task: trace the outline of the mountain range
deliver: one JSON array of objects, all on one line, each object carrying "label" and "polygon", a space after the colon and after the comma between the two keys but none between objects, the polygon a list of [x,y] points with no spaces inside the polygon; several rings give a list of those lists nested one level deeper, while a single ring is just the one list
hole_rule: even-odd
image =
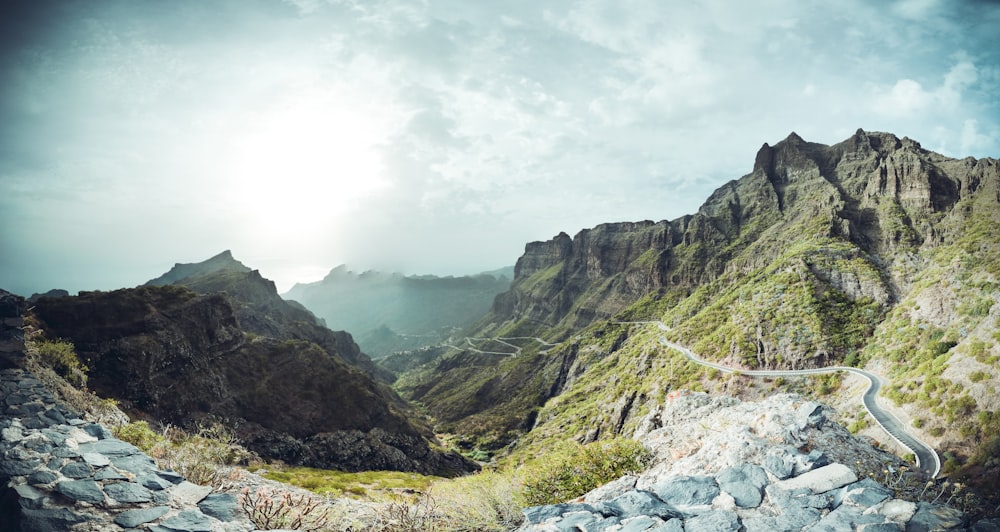
[{"label": "mountain range", "polygon": [[496,295],[508,290],[513,274],[512,267],[470,276],[450,277],[412,276],[374,271],[355,273],[342,265],[335,268],[320,282],[295,284],[283,297],[300,302],[333,327],[350,331],[364,352],[374,358],[382,358],[396,351],[411,350],[440,343],[456,332],[473,324],[490,309]]},{"label": "mountain range", "polygon": [[[511,289],[497,297],[491,310],[467,335],[474,338],[518,339],[520,350],[455,348],[400,376],[395,387],[405,398],[422,403],[445,430],[464,435],[465,444],[494,452],[515,441],[523,450],[565,437],[583,442],[633,432],[637,421],[672,390],[683,388],[739,394],[765,394],[794,385],[833,400],[845,378],[753,380],[739,375],[724,378],[657,344],[660,334],[724,365],[747,369],[781,369],[847,365],[869,368],[889,381],[883,400],[926,441],[943,451],[946,473],[998,464],[1000,423],[1000,364],[1000,234],[1000,163],[994,159],[954,159],[923,149],[917,141],[888,134],[861,130],[834,146],[808,142],[793,133],[773,147],[765,143],[758,151],[751,172],[716,189],[695,214],[668,221],[611,223],[529,244],[517,262]],[[859,431],[868,421],[856,413]],[[666,330],[641,322],[660,321]]]},{"label": "mountain range", "polygon": [[78,296],[37,298],[29,321],[49,337],[70,340],[89,371],[89,385],[99,396],[116,399],[132,416],[192,428],[215,420],[231,427],[248,447],[266,458],[315,467],[346,470],[387,469],[449,475],[475,470],[476,465],[456,454],[440,451],[428,424],[384,382],[382,373],[345,332],[327,330],[312,313],[279,297],[273,283],[234,259],[229,250],[199,264],[178,264],[166,274],[140,287],[106,292],[81,292]]},{"label": "mountain range", "polygon": [[[47,334],[73,340],[91,372],[91,383],[97,393],[117,398],[134,413],[180,424],[196,424],[204,418],[228,420],[250,447],[265,456],[308,465],[353,470],[379,468],[454,474],[477,467],[465,458],[439,449],[434,433],[449,433],[467,456],[527,459],[568,440],[583,443],[638,433],[641,424],[682,389],[758,398],[789,390],[837,404],[851,430],[895,446],[850,399],[857,386],[846,376],[752,378],[739,372],[727,376],[691,361],[665,343],[683,344],[705,358],[741,370],[856,366],[884,378],[882,403],[942,456],[943,474],[970,479],[982,493],[1000,493],[1000,253],[1000,163],[996,159],[950,158],[927,150],[911,139],[861,130],[833,146],[809,142],[795,134],[759,149],[749,173],[718,188],[695,213],[672,220],[609,223],[526,245],[509,281],[502,273],[464,278],[409,277],[336,268],[321,282],[293,287],[282,300],[272,283],[225,252],[200,264],[180,264],[143,287],[65,297],[37,297],[30,321]],[[323,325],[359,334],[378,356],[409,348],[373,363],[348,332],[334,332]]]}]

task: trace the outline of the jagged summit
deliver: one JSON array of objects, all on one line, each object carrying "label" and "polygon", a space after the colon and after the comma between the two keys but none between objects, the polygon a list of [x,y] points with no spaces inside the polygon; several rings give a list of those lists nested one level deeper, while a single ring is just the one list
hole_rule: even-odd
[{"label": "jagged summit", "polygon": [[248,272],[252,270],[233,257],[231,250],[226,250],[204,261],[197,263],[176,263],[166,274],[146,282],[145,286],[162,286],[175,283],[180,280],[194,276],[223,271],[240,272]]}]

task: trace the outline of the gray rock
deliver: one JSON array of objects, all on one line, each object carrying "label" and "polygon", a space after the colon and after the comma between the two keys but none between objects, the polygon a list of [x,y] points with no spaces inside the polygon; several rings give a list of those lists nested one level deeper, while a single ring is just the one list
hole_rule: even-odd
[{"label": "gray rock", "polygon": [[43,508],[41,509],[23,509],[21,513],[21,528],[22,532],[48,532],[62,530],[68,530],[73,526],[89,520],[87,516],[78,514],[66,508],[57,508],[47,509]]},{"label": "gray rock", "polygon": [[0,429],[0,437],[3,441],[12,442],[17,442],[23,439],[23,434],[20,428],[14,427]]},{"label": "gray rock", "polygon": [[111,467],[110,467],[106,467],[96,472],[94,476],[95,480],[105,481],[116,480],[128,480],[128,478],[122,474],[116,469]]},{"label": "gray rock", "polygon": [[867,478],[844,487],[845,493],[843,497],[843,503],[868,508],[872,507],[888,499],[892,496],[892,492],[871,479]]},{"label": "gray rock", "polygon": [[127,456],[110,456],[111,462],[118,470],[131,472],[136,475],[151,473],[156,471],[156,464],[150,457],[140,454]]},{"label": "gray rock", "polygon": [[590,503],[601,501],[610,500],[622,495],[635,488],[638,477],[630,475],[626,475],[597,488],[589,492],[583,497],[583,501]]},{"label": "gray rock", "polygon": [[664,523],[661,519],[647,516],[639,516],[622,520],[621,527],[617,532],[641,532],[648,531]]},{"label": "gray rock", "polygon": [[917,510],[906,526],[906,532],[925,532],[946,530],[958,528],[962,526],[964,519],[963,513],[956,509],[944,505],[921,502],[917,505]]},{"label": "gray rock", "polygon": [[22,484],[14,487],[14,489],[19,498],[18,501],[22,508],[33,508],[35,509],[42,508],[47,497],[46,493],[32,486]]},{"label": "gray rock", "polygon": [[96,468],[102,468],[107,466],[111,464],[111,460],[104,455],[99,453],[88,452],[82,455],[83,460],[88,464]]},{"label": "gray rock", "polygon": [[858,532],[899,532],[904,530],[901,524],[890,522],[888,523],[880,523],[862,524],[857,527]]},{"label": "gray rock", "polygon": [[720,483],[720,488],[725,492],[732,496],[735,504],[743,508],[755,508],[761,504],[763,497],[761,489],[748,482],[742,481],[734,482]]},{"label": "gray rock", "polygon": [[199,509],[205,514],[224,522],[236,521],[244,516],[237,497],[229,493],[214,493],[208,495],[202,500],[198,504]]},{"label": "gray rock", "polygon": [[51,428],[43,429],[42,432],[54,445],[58,446],[62,446],[67,438],[68,440],[68,435],[66,432],[59,430],[59,426]]},{"label": "gray rock", "polygon": [[96,504],[104,502],[105,498],[100,486],[93,480],[87,479],[85,480],[65,480],[60,482],[55,485],[55,491],[74,500]]},{"label": "gray rock", "polygon": [[684,532],[683,520],[679,519],[672,519],[662,524],[650,529],[649,532]]},{"label": "gray rock", "polygon": [[821,515],[819,510],[812,508],[793,508],[786,508],[778,517],[770,516],[747,517],[742,520],[746,532],[800,532],[820,520]]},{"label": "gray rock", "polygon": [[710,507],[712,500],[721,493],[718,484],[713,477],[705,476],[696,477],[686,476],[679,476],[653,486],[649,489],[665,502],[672,505],[683,512],[698,509],[698,507]]},{"label": "gray rock", "polygon": [[173,532],[211,532],[212,526],[212,520],[201,512],[196,510],[186,510],[181,512],[177,515],[161,523],[161,527]]},{"label": "gray rock", "polygon": [[597,514],[599,510],[590,504],[564,503],[565,504],[548,505],[528,507],[521,510],[527,524],[538,524],[555,517],[559,517],[566,513],[577,511],[584,511]]},{"label": "gray rock", "polygon": [[724,511],[716,511],[689,518],[684,520],[684,530],[711,532],[739,532],[741,529],[741,525],[738,515],[734,512]]},{"label": "gray rock", "polygon": [[57,480],[60,477],[52,471],[42,469],[34,472],[28,476],[28,482],[33,485],[40,485],[49,484]]},{"label": "gray rock", "polygon": [[681,517],[681,515],[662,500],[655,494],[649,491],[635,490],[620,496],[611,501],[604,503],[605,514],[611,514],[621,520],[639,516],[654,516],[666,520],[672,518]]},{"label": "gray rock", "polygon": [[173,487],[173,484],[155,474],[147,474],[138,477],[136,481],[143,486],[151,490],[158,491]]},{"label": "gray rock", "polygon": [[173,471],[167,470],[158,470],[154,472],[164,479],[174,484],[179,484],[186,480],[183,476]]},{"label": "gray rock", "polygon": [[91,466],[83,462],[70,462],[63,467],[59,472],[65,477],[73,479],[79,479],[90,478],[94,472]]},{"label": "gray rock", "polygon": [[762,488],[768,484],[767,474],[762,467],[752,464],[744,464],[724,469],[717,474],[716,478],[721,489],[732,496],[737,505],[744,508],[754,508],[760,505],[763,499]]},{"label": "gray rock", "polygon": [[110,439],[114,437],[112,433],[108,429],[101,425],[94,423],[83,426],[84,431],[92,436],[100,440]]},{"label": "gray rock", "polygon": [[741,465],[726,468],[720,471],[715,476],[719,483],[745,481],[762,488],[768,484],[768,478],[764,469],[756,464],[741,464]]},{"label": "gray rock", "polygon": [[781,481],[792,476],[795,468],[795,455],[799,453],[789,446],[772,447],[768,452],[764,460],[764,468]]},{"label": "gray rock", "polygon": [[827,492],[857,481],[857,477],[851,469],[844,465],[835,463],[818,468],[793,478],[780,481],[770,485],[778,489],[789,490],[801,488],[808,488],[814,493],[820,493]]},{"label": "gray rock", "polygon": [[848,506],[840,506],[829,513],[810,529],[810,531],[819,532],[836,532],[845,531],[849,532],[855,529],[862,515],[861,510],[856,507]]},{"label": "gray rock", "polygon": [[212,491],[212,487],[198,485],[187,481],[183,481],[170,489],[170,494],[172,498],[185,504],[193,505],[206,498]]},{"label": "gray rock", "polygon": [[812,494],[811,490],[807,488],[800,488],[792,490],[784,490],[777,487],[775,483],[764,488],[768,498],[771,503],[785,511],[790,508],[805,508],[826,509],[832,506],[832,496],[825,494]]},{"label": "gray rock", "polygon": [[113,460],[116,457],[121,457],[137,455],[141,454],[141,451],[133,445],[116,439],[105,439],[79,444],[78,449],[81,454],[92,453],[98,453],[107,456]]},{"label": "gray rock", "polygon": [[583,511],[576,511],[564,514],[561,519],[554,523],[557,529],[561,531],[574,532],[581,530],[602,530],[613,524],[617,524],[617,520],[613,520],[611,523],[603,523],[606,521],[602,515]]},{"label": "gray rock", "polygon": [[137,484],[130,482],[119,482],[105,485],[104,490],[107,495],[118,502],[125,503],[139,503],[150,502],[153,496],[149,490]]},{"label": "gray rock", "polygon": [[54,447],[52,443],[40,433],[36,433],[24,437],[20,444],[26,449],[42,454],[46,454],[52,451]]},{"label": "gray rock", "polygon": [[41,460],[30,455],[25,451],[18,448],[14,448],[5,453],[4,459],[0,463],[0,476],[5,476],[7,477],[28,475],[42,465]]},{"label": "gray rock", "polygon": [[60,458],[67,458],[71,459],[80,458],[81,454],[77,451],[73,449],[66,447],[58,447],[52,451],[52,456]]},{"label": "gray rock", "polygon": [[115,523],[125,528],[134,528],[141,524],[147,523],[156,520],[169,512],[170,508],[166,506],[157,506],[155,507],[128,510],[116,516],[114,520]]}]

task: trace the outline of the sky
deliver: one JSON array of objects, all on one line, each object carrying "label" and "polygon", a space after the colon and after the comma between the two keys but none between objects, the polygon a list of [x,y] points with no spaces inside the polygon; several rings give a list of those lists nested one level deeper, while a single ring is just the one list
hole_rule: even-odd
[{"label": "sky", "polygon": [[980,0],[763,0],[435,1],[371,0],[7,0],[0,8],[0,288],[24,295],[59,288],[75,291],[136,286],[167,271],[175,263],[199,262],[225,250],[287,291],[293,283],[316,281],[336,265],[414,274],[461,275],[513,265],[528,243],[608,222],[671,219],[695,212],[714,189],[751,171],[754,155],[763,143],[775,144],[793,131],[809,141],[833,144],[860,128],[911,137],[927,148],[952,157],[1000,157],[1000,2]]}]

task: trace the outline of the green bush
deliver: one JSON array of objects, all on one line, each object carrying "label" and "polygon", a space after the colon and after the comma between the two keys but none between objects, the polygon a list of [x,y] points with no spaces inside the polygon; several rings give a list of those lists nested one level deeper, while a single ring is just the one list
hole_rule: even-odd
[{"label": "green bush", "polygon": [[976,371],[969,374],[969,379],[973,382],[979,382],[988,378],[989,376],[988,374],[982,371]]},{"label": "green bush", "polygon": [[86,385],[88,368],[81,363],[75,351],[75,347],[71,342],[60,340],[54,341],[40,341],[35,344],[39,363],[44,366],[50,368],[72,385],[81,388]]},{"label": "green bush", "polygon": [[524,496],[527,503],[533,505],[555,504],[577,497],[601,485],[627,474],[641,471],[648,463],[651,457],[650,452],[637,441],[625,439],[618,439],[591,443],[587,445],[573,445],[555,452],[539,465],[527,466],[524,476]]},{"label": "green bush", "polygon": [[143,451],[148,453],[154,446],[166,440],[163,436],[155,432],[151,429],[146,421],[136,421],[114,428],[113,433],[116,438],[134,445]]}]

